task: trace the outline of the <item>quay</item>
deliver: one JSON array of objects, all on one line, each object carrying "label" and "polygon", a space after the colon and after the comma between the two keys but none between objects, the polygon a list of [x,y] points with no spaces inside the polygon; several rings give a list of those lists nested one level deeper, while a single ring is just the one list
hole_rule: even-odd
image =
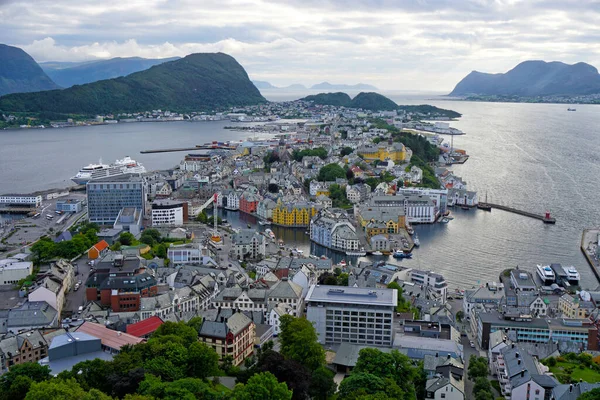
[{"label": "quay", "polygon": [[580,248],[598,281],[600,282],[600,277],[599,264],[595,257],[591,253],[596,253],[597,248],[598,236],[600,234],[600,230],[596,229],[587,229],[583,230]]},{"label": "quay", "polygon": [[6,208],[0,208],[0,214],[34,214],[36,213],[36,209],[34,209],[26,207],[10,207]]},{"label": "quay", "polygon": [[139,152],[142,154],[160,153],[171,152],[187,151],[200,150],[213,150],[217,149],[226,150],[234,150],[238,147],[223,143],[219,143],[215,142],[216,143],[209,143],[201,145],[197,145],[193,147],[183,148],[171,148],[163,149],[143,150]]},{"label": "quay", "polygon": [[172,148],[164,149],[144,150],[140,151],[141,154],[162,153],[170,152],[189,151],[198,150],[198,147],[191,147],[189,148]]},{"label": "quay", "polygon": [[512,207],[491,203],[487,203],[490,207],[505,211],[510,212],[521,215],[540,220],[547,224],[556,224],[556,219],[550,216],[550,213],[546,213],[545,215],[541,215],[521,210]]}]

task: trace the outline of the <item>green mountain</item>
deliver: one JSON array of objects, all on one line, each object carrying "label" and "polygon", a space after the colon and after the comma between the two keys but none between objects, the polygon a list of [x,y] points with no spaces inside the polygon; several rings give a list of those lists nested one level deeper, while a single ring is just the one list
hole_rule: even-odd
[{"label": "green mountain", "polygon": [[0,97],[0,110],[20,112],[49,112],[79,114],[88,114],[144,111],[155,109],[167,109],[177,111],[192,111],[209,110],[226,107],[258,104],[266,101],[255,86],[251,83],[245,70],[233,57],[222,53],[199,53],[189,55],[184,58],[154,66],[149,69],[123,77],[99,81],[66,89],[33,93],[13,94]]},{"label": "green mountain", "polygon": [[360,93],[352,99],[348,94],[341,92],[337,92],[333,93],[322,93],[305,97],[300,100],[311,101],[315,104],[322,105],[341,106],[349,108],[360,108],[366,110],[376,111],[383,110],[393,110],[398,108],[397,104],[385,96],[372,92],[362,92]]},{"label": "green mountain", "polygon": [[569,65],[561,62],[525,61],[506,73],[492,74],[473,71],[459,82],[450,94],[452,96],[482,95],[487,96],[516,96],[529,97],[559,95],[557,96],[582,95],[600,93],[600,76],[596,68],[586,63],[580,63]]},{"label": "green mountain", "polygon": [[334,93],[321,93],[314,95],[310,95],[303,98],[300,100],[307,101],[311,101],[317,105],[328,105],[340,107],[349,107],[352,100],[348,94],[341,92],[336,92]]},{"label": "green mountain", "polygon": [[16,47],[0,44],[0,95],[15,93],[31,92],[55,89],[59,88],[44,72],[31,56],[21,49]]},{"label": "green mountain", "polygon": [[66,88],[75,85],[79,85],[128,75],[136,72],[145,70],[155,65],[179,59],[179,57],[168,58],[164,59],[148,59],[137,57],[130,57],[128,58],[115,58],[111,59],[80,63],[63,63],[49,62],[39,64],[42,68],[54,82],[61,86]]},{"label": "green mountain", "polygon": [[353,98],[350,104],[350,108],[360,108],[366,110],[376,111],[385,110],[394,110],[398,108],[397,104],[388,98],[380,94],[372,92],[360,92],[357,96]]}]

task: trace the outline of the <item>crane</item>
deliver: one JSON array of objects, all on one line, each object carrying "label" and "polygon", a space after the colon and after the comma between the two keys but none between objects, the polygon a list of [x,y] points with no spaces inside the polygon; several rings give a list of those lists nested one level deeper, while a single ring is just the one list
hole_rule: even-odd
[{"label": "crane", "polygon": [[213,220],[214,224],[213,227],[213,231],[211,239],[214,243],[220,243],[222,239],[218,232],[217,225],[218,212],[217,207],[217,203],[218,193],[214,193],[210,199],[206,201],[203,205],[198,208],[198,214],[202,213],[212,202],[214,205]]}]

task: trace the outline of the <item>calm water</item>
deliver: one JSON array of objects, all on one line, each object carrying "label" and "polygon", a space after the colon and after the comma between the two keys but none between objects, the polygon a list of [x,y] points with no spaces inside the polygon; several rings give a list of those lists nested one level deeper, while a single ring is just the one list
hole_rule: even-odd
[{"label": "calm water", "polygon": [[[477,190],[482,197],[487,191],[489,201],[516,206],[539,214],[548,209],[557,219],[557,225],[545,225],[540,221],[496,210],[491,212],[454,210],[455,219],[448,224],[420,226],[416,228],[421,240],[421,248],[415,251],[413,260],[403,260],[400,264],[437,271],[443,274],[452,286],[468,287],[496,279],[503,269],[518,265],[533,271],[536,264],[556,262],[575,265],[581,273],[584,288],[595,288],[598,284],[579,250],[582,229],[600,225],[600,203],[596,196],[600,180],[600,147],[599,143],[600,107],[580,104],[575,112],[567,112],[565,105],[483,103],[430,100],[400,93],[388,93],[398,104],[418,104],[427,103],[461,112],[464,117],[452,124],[468,134],[455,139],[455,147],[465,149],[472,156],[466,164],[452,168],[466,180],[471,190]],[[213,140],[245,140],[247,134],[222,130],[227,122],[207,122],[197,123],[175,122],[171,123],[153,123],[43,130],[0,131],[0,192],[24,192],[70,185],[69,179],[80,167],[101,158],[108,162],[128,154],[143,163],[149,170],[168,168],[176,165],[185,153],[139,154],[140,149],[191,146]],[[303,230],[289,230],[272,227],[278,238],[282,237],[287,244],[308,251],[311,246]],[[235,227],[254,223],[253,218],[230,212],[227,217]],[[266,93],[268,99],[285,100],[300,97],[295,95]]]}]

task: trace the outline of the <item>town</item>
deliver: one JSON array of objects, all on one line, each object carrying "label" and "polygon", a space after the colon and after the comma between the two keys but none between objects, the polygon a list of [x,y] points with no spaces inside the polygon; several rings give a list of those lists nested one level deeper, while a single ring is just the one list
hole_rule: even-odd
[{"label": "town", "polygon": [[[413,108],[397,111],[367,111],[295,101],[231,109],[229,113],[184,115],[157,110],[136,115],[98,116],[97,121],[120,123],[159,119],[230,120],[233,128],[251,136],[242,141],[193,144],[174,169],[141,173],[110,172],[94,175],[74,188],[37,194],[7,194],[0,197],[3,212],[24,216],[1,227],[0,292],[0,373],[29,361],[49,366],[54,376],[90,359],[112,360],[125,346],[142,344],[174,323],[193,325],[199,342],[206,344],[231,371],[240,366],[255,367],[263,351],[274,350],[289,354],[289,327],[307,319],[326,358],[318,366],[330,371],[341,398],[352,391],[353,377],[366,373],[370,348],[383,358],[400,356],[421,375],[412,389],[428,398],[476,399],[571,399],[600,386],[586,381],[591,376],[594,382],[600,380],[599,348],[600,291],[580,291],[577,269],[561,265],[537,266],[537,275],[511,265],[494,281],[467,288],[451,288],[433,266],[415,269],[402,264],[422,243],[414,228],[420,224],[452,224],[452,211],[457,208],[483,213],[487,206],[450,167],[468,161],[468,154],[439,136],[464,134],[449,126],[446,110]],[[304,235],[311,244],[311,252],[285,242],[287,233]],[[378,388],[368,386],[366,395],[376,395]],[[239,214],[238,225],[226,215]],[[139,150],[160,152],[178,149]]]}]

